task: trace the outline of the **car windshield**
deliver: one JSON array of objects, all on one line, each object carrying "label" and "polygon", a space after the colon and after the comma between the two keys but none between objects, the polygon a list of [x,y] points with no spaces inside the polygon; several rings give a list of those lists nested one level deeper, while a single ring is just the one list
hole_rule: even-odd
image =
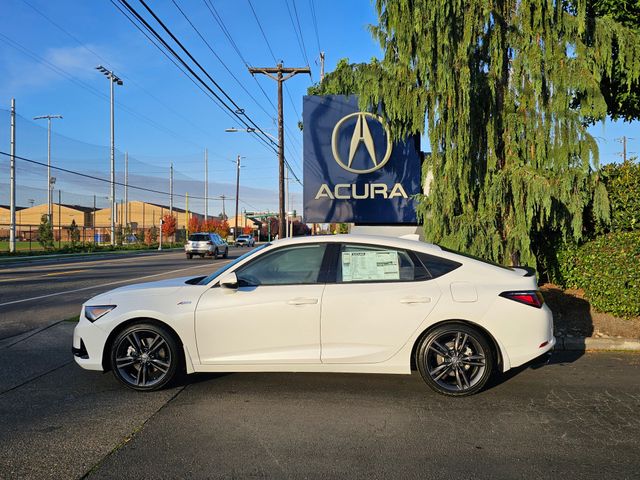
[{"label": "car windshield", "polygon": [[197,285],[204,285],[209,283],[215,278],[238,263],[242,261],[248,257],[253,255],[271,244],[272,243],[266,243],[244,254],[233,261],[225,265],[210,275],[202,279]]}]

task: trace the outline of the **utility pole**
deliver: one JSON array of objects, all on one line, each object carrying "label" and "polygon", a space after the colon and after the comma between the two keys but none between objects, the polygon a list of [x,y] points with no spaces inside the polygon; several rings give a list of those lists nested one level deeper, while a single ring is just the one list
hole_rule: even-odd
[{"label": "utility pole", "polygon": [[237,230],[238,232],[238,224],[239,192],[239,188],[240,166],[240,162],[241,158],[240,155],[237,155],[236,165],[237,169],[236,193],[235,204],[235,218],[234,237],[234,241],[238,235]]},{"label": "utility pole", "polygon": [[320,82],[321,84],[324,78],[325,57],[325,52],[320,52]]},{"label": "utility pole", "polygon": [[205,154],[204,158],[205,166],[205,176],[204,195],[205,199],[204,212],[204,217],[205,223],[208,219],[208,149],[205,148]]},{"label": "utility pole", "polygon": [[124,203],[124,222],[125,226],[129,224],[129,216],[128,193],[128,152],[125,152],[125,170]]},{"label": "utility pole", "polygon": [[169,207],[171,217],[173,214],[173,164],[171,161],[170,167],[169,198],[169,203],[170,201]]},{"label": "utility pole", "polygon": [[222,220],[226,220],[225,203],[225,199],[228,198],[224,195],[221,195],[220,197],[222,201]]},{"label": "utility pole", "polygon": [[189,232],[189,211],[188,192],[186,192],[186,196],[185,215],[185,224],[186,236],[185,241],[188,240]]},{"label": "utility pole", "polygon": [[60,119],[64,118],[60,115],[45,115],[41,116],[37,116],[33,118],[34,120],[43,119],[48,119],[48,139],[47,162],[47,171],[48,179],[47,183],[48,187],[48,217],[50,222],[52,223],[52,205],[51,190],[50,186],[51,182],[51,119]]},{"label": "utility pole", "polygon": [[111,71],[100,65],[95,68],[105,75],[109,79],[110,87],[110,171],[110,183],[111,187],[110,192],[111,214],[111,245],[115,245],[115,217],[116,209],[115,186],[115,157],[114,134],[115,130],[114,125],[114,84],[123,85],[123,81]]},{"label": "utility pole", "polygon": [[96,230],[95,213],[96,215],[96,196],[94,193],[93,198],[93,215],[92,222],[94,238],[94,243],[97,243]]},{"label": "utility pole", "polygon": [[11,99],[11,112],[10,135],[10,236],[9,249],[12,254],[16,251],[16,201],[15,154],[15,113],[15,99]]},{"label": "utility pole", "polygon": [[621,154],[617,154],[622,156],[624,162],[628,161],[627,160],[627,153],[628,155],[627,148],[627,142],[628,140],[632,140],[635,138],[631,138],[626,136],[622,136],[622,137],[615,139],[618,141],[622,143],[623,148],[623,152]]},{"label": "utility pole", "polygon": [[[285,233],[284,176],[284,140],[283,99],[282,92],[283,82],[300,73],[304,73],[311,74],[309,67],[301,68],[284,68],[281,62],[274,68],[256,68],[250,67],[249,72],[253,75],[260,73],[265,75],[278,82],[278,148],[279,170],[279,238],[282,238]],[[289,75],[284,76],[285,73]]]}]

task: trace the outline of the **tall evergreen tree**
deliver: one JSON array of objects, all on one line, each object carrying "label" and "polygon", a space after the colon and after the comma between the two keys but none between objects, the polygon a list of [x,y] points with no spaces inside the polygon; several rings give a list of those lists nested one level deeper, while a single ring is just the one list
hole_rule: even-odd
[{"label": "tall evergreen tree", "polygon": [[448,0],[376,0],[380,24],[371,29],[384,51],[383,61],[349,67],[345,62],[310,93],[358,93],[362,109],[381,104],[395,138],[427,131],[432,153],[424,167],[434,175],[429,194],[418,203],[428,240],[503,263],[535,265],[535,254],[531,239],[553,229],[563,238],[581,238],[585,209],[591,201],[596,217],[605,222],[610,214],[606,190],[597,180],[598,148],[586,129],[589,122],[606,117],[607,105],[599,83],[604,76],[614,76],[614,62],[627,73],[622,82],[629,87],[640,78],[640,36],[612,18],[588,18],[586,1]]}]

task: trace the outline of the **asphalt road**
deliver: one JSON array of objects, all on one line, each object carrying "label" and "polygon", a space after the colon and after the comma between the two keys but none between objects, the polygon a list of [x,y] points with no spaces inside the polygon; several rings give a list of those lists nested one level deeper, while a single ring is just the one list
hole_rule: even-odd
[{"label": "asphalt road", "polygon": [[[35,261],[28,263],[13,263],[0,265],[0,340],[17,335],[36,328],[43,327],[79,314],[81,303],[100,293],[126,284],[192,275],[205,275],[214,271],[229,260],[205,258],[186,259],[184,253],[177,251],[168,251],[129,255],[115,254],[87,257]],[[230,247],[229,258],[235,258],[247,250]]]},{"label": "asphalt road", "polygon": [[[256,374],[194,375],[174,388],[142,395],[122,387],[110,374],[84,371],[75,364],[69,351],[74,323],[53,321],[77,314],[81,301],[99,292],[132,281],[204,274],[223,261],[187,260],[179,253],[163,253],[149,256],[97,259],[60,263],[39,263],[20,269],[6,267],[0,274],[0,322],[0,393],[0,479],[123,478],[314,478],[475,478],[479,479],[546,478],[638,478],[640,455],[640,355],[617,353],[555,353],[549,365],[535,365],[513,371],[476,396],[462,399],[445,398],[430,391],[418,376],[326,374]],[[20,311],[32,313],[22,320]]]},{"label": "asphalt road", "polygon": [[640,355],[611,353],[579,355],[556,354],[549,365],[518,370],[474,397],[462,399],[445,398],[430,391],[416,373],[410,376],[334,374],[256,374],[196,375],[172,389],[146,394],[135,393],[118,384],[111,374],[83,371],[71,359],[68,352],[73,324],[64,322],[29,337],[0,343],[0,478],[41,479],[82,478],[112,479],[161,478],[292,478],[417,478],[536,479],[540,478],[635,479],[640,468]]}]

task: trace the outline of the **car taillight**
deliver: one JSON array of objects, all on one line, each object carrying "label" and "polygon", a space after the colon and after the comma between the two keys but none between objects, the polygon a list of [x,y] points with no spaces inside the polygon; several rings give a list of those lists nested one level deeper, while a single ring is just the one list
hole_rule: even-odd
[{"label": "car taillight", "polygon": [[517,302],[537,308],[541,308],[544,303],[544,299],[540,291],[508,291],[506,292],[502,292],[500,296]]},{"label": "car taillight", "polygon": [[212,245],[213,243],[211,241],[207,241],[207,245]]}]

